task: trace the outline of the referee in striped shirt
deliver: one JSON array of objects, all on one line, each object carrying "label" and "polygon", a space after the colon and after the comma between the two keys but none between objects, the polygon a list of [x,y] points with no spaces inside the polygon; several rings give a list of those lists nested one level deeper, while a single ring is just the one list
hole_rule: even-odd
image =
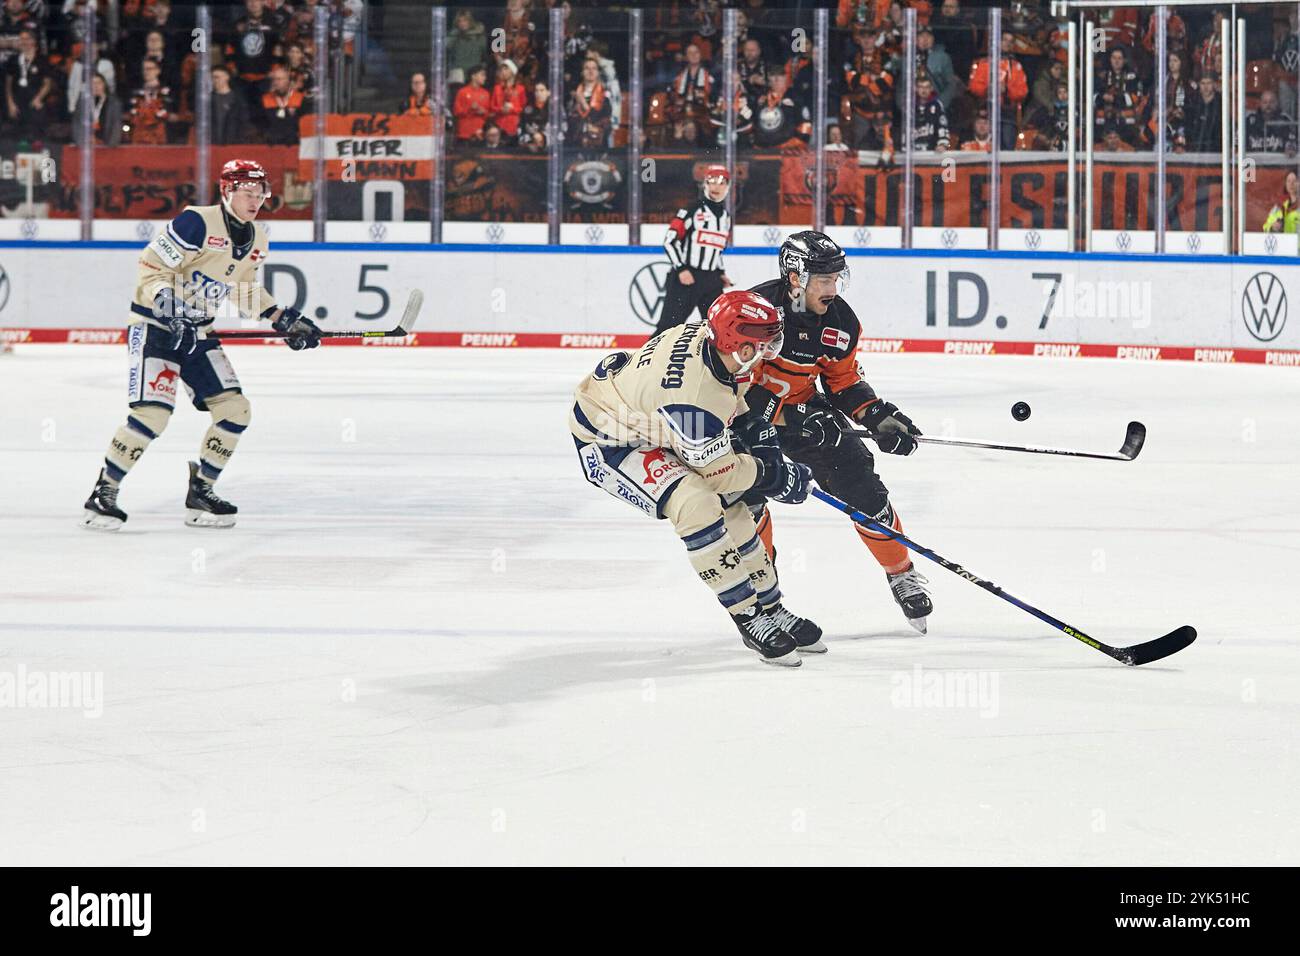
[{"label": "referee in striped shirt", "polygon": [[693,310],[697,310],[702,321],[715,299],[732,283],[723,270],[722,255],[730,237],[731,221],[725,205],[730,186],[729,175],[725,166],[713,165],[706,168],[701,198],[689,208],[679,209],[675,218],[670,222],[664,242],[664,248],[673,270],[668,279],[664,303],[655,334],[686,322]]}]

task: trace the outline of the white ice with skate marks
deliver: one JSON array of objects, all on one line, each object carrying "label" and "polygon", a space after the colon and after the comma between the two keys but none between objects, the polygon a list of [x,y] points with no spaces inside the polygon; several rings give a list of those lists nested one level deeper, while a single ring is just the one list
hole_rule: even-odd
[{"label": "white ice with skate marks", "polygon": [[[1134,644],[1190,622],[1202,636],[1182,654],[1140,669],[1125,668],[935,566],[924,566],[936,600],[928,638],[911,633],[868,553],[838,514],[820,502],[774,507],[782,582],[791,608],[823,625],[830,651],[790,670],[762,666],[693,575],[672,532],[586,484],[564,424],[573,384],[601,357],[595,352],[231,348],[254,418],[217,490],[241,508],[237,528],[209,533],[182,525],[186,472],[208,420],[184,403],[122,489],[129,522],[118,535],[90,535],[76,525],[110,435],[120,423],[125,354],[121,348],[24,346],[4,364],[0,385],[0,838],[6,863],[714,862],[1300,864],[1295,806],[1300,687],[1293,591],[1300,540],[1300,378],[1286,369],[992,357],[868,356],[872,383],[928,431],[1080,448],[1114,450],[1130,418],[1149,425],[1148,446],[1132,465],[923,446],[912,458],[877,457],[908,533],[977,573],[1112,644]],[[56,708],[60,675],[102,676],[102,716],[90,717],[74,693]],[[1034,407],[1026,424],[1009,416],[1017,399]]]}]

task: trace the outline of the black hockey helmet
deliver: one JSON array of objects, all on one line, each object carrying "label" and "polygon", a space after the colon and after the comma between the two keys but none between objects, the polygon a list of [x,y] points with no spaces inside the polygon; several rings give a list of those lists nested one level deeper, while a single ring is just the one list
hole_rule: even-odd
[{"label": "black hockey helmet", "polygon": [[839,279],[837,293],[841,293],[847,288],[849,276],[844,250],[828,236],[815,230],[803,230],[787,238],[780,248],[779,263],[783,278],[788,278],[791,271],[797,274],[799,287],[805,288],[808,275],[837,275]]}]

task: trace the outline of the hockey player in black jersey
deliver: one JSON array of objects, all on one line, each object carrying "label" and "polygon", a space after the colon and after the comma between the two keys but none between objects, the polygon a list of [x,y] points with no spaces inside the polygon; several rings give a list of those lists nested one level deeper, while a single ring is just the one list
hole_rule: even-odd
[{"label": "hockey player in black jersey", "polygon": [[[916,450],[920,429],[892,403],[879,398],[863,377],[855,358],[861,329],[857,316],[840,294],[847,288],[848,270],[843,250],[825,234],[809,230],[792,235],[781,247],[779,258],[781,277],[752,289],[776,305],[786,326],[780,354],[763,362],[755,371],[747,402],[752,412],[776,424],[783,453],[791,460],[809,465],[815,480],[822,488],[880,523],[901,532],[903,528],[886,488],[875,470],[873,455],[862,440],[841,433],[850,420],[871,431],[881,452],[908,456]],[[924,577],[917,572],[904,545],[855,525],[860,538],[886,573],[891,592],[912,627],[925,634],[932,606]],[[773,555],[771,519],[763,502],[754,504],[759,535]]]},{"label": "hockey player in black jersey", "polygon": [[731,184],[726,166],[714,165],[706,168],[700,199],[690,207],[680,209],[669,225],[664,242],[664,249],[672,267],[666,286],[664,302],[655,335],[686,322],[694,310],[703,322],[709,308],[722,292],[732,285],[723,268],[722,255],[730,239],[731,219],[725,204]]}]

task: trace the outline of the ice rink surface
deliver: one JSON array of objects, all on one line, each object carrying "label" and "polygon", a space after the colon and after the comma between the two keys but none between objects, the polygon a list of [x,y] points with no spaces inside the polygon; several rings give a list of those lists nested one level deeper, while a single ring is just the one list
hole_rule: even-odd
[{"label": "ice rink surface", "polygon": [[[791,671],[761,664],[693,575],[672,532],[584,482],[564,423],[572,389],[599,351],[231,348],[254,418],[218,490],[241,507],[238,527],[223,532],[182,525],[185,472],[209,419],[185,405],[123,486],[130,522],[118,535],[87,533],[76,524],[110,436],[124,418],[125,347],[27,346],[0,360],[0,678],[99,675],[103,699],[66,707],[0,706],[0,862],[8,864],[425,863],[1300,864],[1300,666],[1295,584],[1300,555],[1300,376],[1294,369],[1010,357],[864,356],[871,382],[928,432],[1115,451],[1131,418],[1148,424],[1148,446],[1132,465],[933,447],[877,462],[910,535],[1109,644],[1133,644],[1192,623],[1201,639],[1175,657],[1136,670],[1120,665],[930,564],[935,611],[924,639],[906,627],[879,570],[840,514],[818,501],[773,508],[786,603],[825,626],[830,653]],[[1017,399],[1034,408],[1025,424],[1010,418]]]}]

